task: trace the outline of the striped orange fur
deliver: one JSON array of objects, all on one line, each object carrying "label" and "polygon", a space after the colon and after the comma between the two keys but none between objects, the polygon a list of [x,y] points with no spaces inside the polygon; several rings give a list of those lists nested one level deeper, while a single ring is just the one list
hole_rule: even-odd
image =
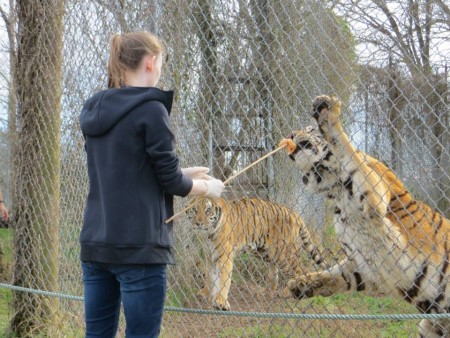
[{"label": "striped orange fur", "polygon": [[[340,292],[373,290],[412,303],[421,313],[450,313],[450,269],[449,265],[450,245],[450,221],[426,204],[414,198],[391,169],[378,160],[356,149],[340,123],[340,101],[333,97],[319,96],[313,102],[313,115],[318,123],[318,130],[312,127],[291,133],[289,137],[297,146],[288,156],[297,163],[303,182],[310,191],[323,194],[335,204],[334,221],[337,237],[348,257],[330,269],[298,276],[287,284],[296,298],[310,297],[318,295],[329,296]],[[420,337],[450,337],[450,321],[446,319],[423,319],[419,325]]]},{"label": "striped orange fur", "polygon": [[[208,275],[204,288],[200,293],[205,296],[211,295],[214,307],[223,310],[230,310],[228,298],[235,255],[241,250],[248,249],[255,252],[271,264],[271,274],[273,278],[279,269],[288,279],[302,272],[300,257],[305,252],[317,265],[325,266],[320,252],[312,243],[310,234],[303,221],[298,214],[282,205],[262,199],[252,198],[246,198],[230,201],[221,198],[216,201],[202,199],[187,213],[195,230],[205,232],[211,253],[207,263]],[[276,289],[276,283],[271,286]]]}]

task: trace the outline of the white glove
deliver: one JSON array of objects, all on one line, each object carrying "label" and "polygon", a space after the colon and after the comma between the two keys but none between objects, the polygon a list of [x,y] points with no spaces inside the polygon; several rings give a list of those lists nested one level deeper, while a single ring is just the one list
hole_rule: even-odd
[{"label": "white glove", "polygon": [[182,168],[181,170],[184,175],[186,175],[192,179],[205,179],[209,180],[214,178],[206,174],[210,171],[208,167],[189,167],[187,168]]},{"label": "white glove", "polygon": [[225,186],[224,184],[221,180],[215,179],[211,179],[209,180],[205,180],[206,186],[207,186],[207,190],[203,196],[214,200],[218,199],[221,195]]}]

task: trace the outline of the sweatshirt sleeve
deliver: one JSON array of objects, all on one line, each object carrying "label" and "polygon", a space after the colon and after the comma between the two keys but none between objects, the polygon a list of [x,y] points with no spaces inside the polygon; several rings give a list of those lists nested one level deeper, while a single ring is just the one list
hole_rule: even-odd
[{"label": "sweatshirt sleeve", "polygon": [[149,156],[157,178],[161,186],[168,194],[185,197],[191,191],[193,183],[191,178],[182,174],[179,164],[179,159],[175,152],[175,148],[176,144],[174,134],[171,132],[169,114],[163,104],[157,101],[152,101],[147,103],[143,106],[142,119],[140,122],[145,134],[146,150]]}]

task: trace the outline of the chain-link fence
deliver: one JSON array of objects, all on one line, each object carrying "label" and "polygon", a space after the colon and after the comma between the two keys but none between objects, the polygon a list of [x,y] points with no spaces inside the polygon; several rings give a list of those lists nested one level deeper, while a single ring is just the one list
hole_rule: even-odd
[{"label": "chain-link fence", "polygon": [[[103,0],[29,1],[1,1],[0,60],[0,185],[12,215],[9,228],[1,229],[3,282],[29,288],[82,296],[78,238],[87,190],[86,160],[78,120],[83,102],[96,91],[105,88],[109,38],[113,33],[146,30],[156,32],[165,42],[169,58],[163,67],[162,88],[177,91],[171,118],[177,141],[177,150],[183,166],[205,165],[211,167],[213,175],[224,180],[275,148],[280,140],[292,131],[316,124],[310,117],[312,99],[319,94],[336,94],[343,102],[343,122],[353,144],[363,151],[387,163],[415,197],[450,217],[450,99],[448,65],[450,61],[450,3],[446,0],[381,1],[219,0]],[[250,312],[245,316],[170,311],[174,308],[213,310],[214,303],[209,293],[199,294],[208,277],[209,239],[196,233],[185,214],[175,220],[177,265],[169,268],[168,290],[162,337],[404,337],[417,335],[419,320],[288,318],[292,314],[352,315],[357,314],[381,315],[418,313],[410,304],[379,292],[366,294],[354,293],[298,300],[278,296],[287,279],[279,275],[278,291],[271,288],[271,265],[254,252],[250,239],[246,250],[236,252],[228,301],[232,311]],[[271,200],[298,213],[309,230],[314,243],[322,247],[328,262],[341,261],[343,252],[334,235],[331,206],[319,196],[305,191],[300,172],[282,151],[235,178],[227,187],[225,198],[254,197]],[[83,337],[83,305],[81,301],[16,291],[11,299],[5,290],[4,305],[10,315],[4,320],[20,335]],[[301,251],[299,257],[305,272],[318,269]],[[177,198],[176,206],[179,211],[188,201]],[[264,318],[260,313],[282,314]],[[124,336],[123,321],[118,334]],[[250,223],[243,218],[241,226]]]}]

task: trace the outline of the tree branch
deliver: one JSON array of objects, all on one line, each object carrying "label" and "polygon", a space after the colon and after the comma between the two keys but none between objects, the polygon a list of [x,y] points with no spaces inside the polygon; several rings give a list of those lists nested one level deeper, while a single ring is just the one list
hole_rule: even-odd
[{"label": "tree branch", "polygon": [[435,2],[442,10],[446,16],[447,17],[447,21],[446,22],[450,29],[450,7],[447,5],[441,0],[434,0],[434,4]]},{"label": "tree branch", "polygon": [[0,13],[5,23],[6,27],[9,27],[10,24],[9,19],[7,14],[1,5],[0,3]]}]

